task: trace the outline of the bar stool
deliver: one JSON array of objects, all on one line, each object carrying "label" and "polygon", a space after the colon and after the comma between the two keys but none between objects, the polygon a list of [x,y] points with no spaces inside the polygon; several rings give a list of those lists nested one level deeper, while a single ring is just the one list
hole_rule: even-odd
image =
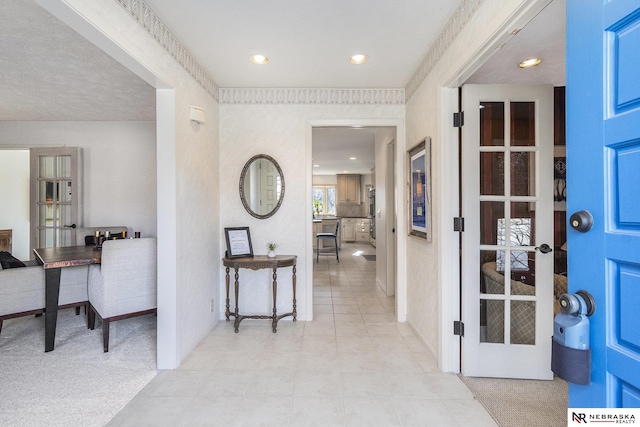
[{"label": "bar stool", "polygon": [[[316,233],[317,242],[316,249],[317,258],[317,262],[319,262],[320,246],[320,240],[333,240],[334,246],[337,262],[339,262],[338,243],[338,235],[340,220],[337,220],[336,223],[335,233]],[[332,251],[327,251],[326,254],[332,254]]]}]

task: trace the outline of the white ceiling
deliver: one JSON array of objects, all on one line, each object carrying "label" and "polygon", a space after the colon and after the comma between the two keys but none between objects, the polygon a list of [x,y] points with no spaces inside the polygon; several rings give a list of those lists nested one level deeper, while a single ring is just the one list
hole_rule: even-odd
[{"label": "white ceiling", "polygon": [[[273,87],[390,88],[404,87],[460,1],[426,0],[281,0],[275,1],[257,0],[228,1],[212,0],[146,0],[150,6],[207,71],[219,87]],[[31,0],[1,0],[0,10],[0,120],[155,120],[155,90]],[[547,83],[564,86],[565,51],[564,46],[565,0],[553,0],[550,5],[516,35],[470,78],[469,83]],[[343,129],[322,129],[313,134],[323,143],[314,145],[313,157],[333,171],[370,170],[373,154],[373,129]],[[517,62],[531,56],[540,56],[544,62],[536,69],[524,70],[517,68]],[[348,63],[347,56],[364,51],[371,59],[367,64],[356,66]],[[250,63],[248,56],[255,53],[267,54],[272,61],[261,66]],[[354,162],[338,163],[349,151],[366,162],[357,166]],[[368,155],[361,150],[367,144],[372,148]]]},{"label": "white ceiling", "polygon": [[[345,173],[358,174],[369,174],[375,163],[375,140],[376,132],[382,131],[386,128],[367,127],[359,128],[331,127],[313,128],[312,138],[313,142],[312,154],[314,175],[329,175]],[[353,156],[356,160],[350,160]]]},{"label": "white ceiling", "polygon": [[[149,5],[210,74],[220,87],[272,87],[389,88],[404,87],[431,45],[457,7],[460,1],[446,0],[279,0],[275,1],[259,0],[226,1],[194,0],[179,2],[172,0],[146,0]],[[367,53],[371,59],[364,65],[351,65],[347,58],[354,53]],[[267,65],[255,65],[249,61],[249,56],[258,52],[271,58]]]}]

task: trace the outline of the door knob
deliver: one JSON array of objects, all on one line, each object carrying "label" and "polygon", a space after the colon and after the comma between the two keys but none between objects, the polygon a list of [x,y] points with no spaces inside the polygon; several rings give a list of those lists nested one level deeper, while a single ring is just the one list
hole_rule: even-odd
[{"label": "door knob", "polygon": [[542,244],[538,247],[535,247],[535,249],[540,251],[540,252],[544,254],[552,252],[553,250],[549,245],[545,243],[546,244]]},{"label": "door knob", "polygon": [[586,232],[590,230],[593,225],[593,217],[589,212],[585,210],[581,210],[571,215],[569,220],[571,227],[578,231],[582,232]]},{"label": "door knob", "polygon": [[77,227],[76,224],[72,224],[70,225],[64,225],[64,227],[69,228],[75,229]]}]

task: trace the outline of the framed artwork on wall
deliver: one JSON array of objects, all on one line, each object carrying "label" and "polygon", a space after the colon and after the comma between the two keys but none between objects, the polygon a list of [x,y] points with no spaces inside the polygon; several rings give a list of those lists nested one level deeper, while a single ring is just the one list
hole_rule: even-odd
[{"label": "framed artwork on wall", "polygon": [[409,235],[424,239],[431,242],[431,141],[430,136],[426,138],[408,151],[408,169],[409,173],[408,180],[410,188],[410,202]]},{"label": "framed artwork on wall", "polygon": [[249,227],[230,227],[228,228],[224,228],[227,249],[225,254],[226,258],[253,257],[253,253],[250,235]]}]

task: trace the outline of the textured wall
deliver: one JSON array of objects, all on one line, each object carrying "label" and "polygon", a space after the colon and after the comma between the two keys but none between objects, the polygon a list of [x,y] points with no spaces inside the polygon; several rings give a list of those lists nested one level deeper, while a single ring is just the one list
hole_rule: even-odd
[{"label": "textured wall", "polygon": [[442,39],[434,46],[433,63],[423,63],[407,88],[406,123],[407,148],[428,136],[432,139],[432,155],[433,239],[431,243],[415,238],[407,238],[407,302],[408,322],[439,359],[440,365],[450,370],[458,370],[459,350],[455,349],[454,339],[451,333],[454,316],[458,312],[459,294],[451,290],[459,287],[457,275],[458,263],[457,252],[451,253],[451,242],[457,242],[457,234],[452,231],[452,218],[456,215],[458,187],[452,185],[457,175],[457,138],[451,130],[451,117],[457,106],[449,104],[442,89],[460,86],[481,63],[488,58],[493,50],[492,44],[487,41],[507,34],[516,27],[503,26],[508,19],[515,21],[526,15],[527,7],[534,9],[544,2],[536,0],[525,0],[521,2],[506,0],[466,0],[473,13],[454,17],[454,25],[444,30]]},{"label": "textured wall", "polygon": [[[400,119],[404,117],[404,105],[304,105],[300,104],[276,105],[221,104],[220,109],[220,160],[221,216],[220,227],[250,226],[254,254],[266,254],[266,243],[273,240],[279,244],[277,252],[281,254],[294,254],[298,256],[298,306],[299,318],[305,320],[307,315],[304,303],[311,286],[306,279],[312,257],[311,232],[307,233],[307,226],[311,219],[309,214],[311,178],[312,163],[307,164],[307,153],[312,147],[307,144],[306,135],[308,121],[326,119]],[[239,197],[238,185],[241,171],[246,161],[259,152],[270,155],[279,163],[284,173],[285,185],[285,196],[280,210],[271,218],[262,220],[253,218],[244,210]],[[268,313],[271,299],[270,274],[264,271],[253,272],[244,270],[240,273],[245,286],[241,286],[240,302],[242,312]],[[290,269],[285,269],[279,277],[282,281],[278,291],[278,311],[290,310],[291,304]],[[220,252],[224,253],[225,243],[220,240]],[[224,294],[224,286],[221,286],[221,299]],[[221,275],[221,285],[225,278]]]},{"label": "textured wall", "polygon": [[[89,2],[82,0],[53,0],[39,3],[157,89],[157,107],[162,119],[158,121],[157,144],[158,195],[157,204],[159,271],[158,282],[158,363],[160,368],[175,368],[210,330],[219,316],[218,312],[211,312],[210,299],[219,295],[219,221],[218,150],[218,104],[207,88],[200,84],[145,27],[116,1]],[[189,120],[189,105],[199,106],[206,111],[207,123],[199,127]]]}]

